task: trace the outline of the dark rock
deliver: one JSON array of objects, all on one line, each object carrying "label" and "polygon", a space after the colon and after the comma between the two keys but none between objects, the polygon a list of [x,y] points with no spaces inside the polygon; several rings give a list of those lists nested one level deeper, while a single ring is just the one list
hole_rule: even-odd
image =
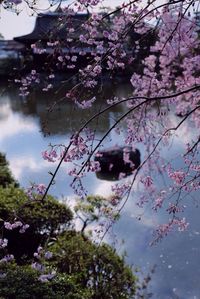
[{"label": "dark rock", "polygon": [[123,147],[119,147],[117,146],[112,148],[111,148],[100,151],[96,154],[94,160],[99,162],[101,170],[101,171],[97,172],[96,174],[98,178],[108,180],[117,180],[128,175],[132,174],[133,171],[139,167],[140,163],[140,153],[138,149],[133,150],[132,148],[127,146]]}]

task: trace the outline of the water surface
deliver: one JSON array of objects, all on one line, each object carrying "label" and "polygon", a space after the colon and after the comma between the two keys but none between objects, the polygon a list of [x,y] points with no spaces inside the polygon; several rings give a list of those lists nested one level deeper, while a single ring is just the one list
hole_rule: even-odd
[{"label": "water surface", "polygon": [[[147,271],[156,264],[156,271],[153,276],[150,290],[153,294],[152,298],[159,299],[200,299],[200,234],[199,209],[196,205],[199,195],[195,193],[193,200],[187,204],[186,216],[190,224],[188,231],[183,233],[175,232],[168,236],[160,243],[153,246],[148,246],[152,239],[152,232],[158,222],[164,222],[166,215],[162,212],[157,214],[147,207],[143,218],[139,221],[137,217],[141,212],[135,204],[137,198],[131,197],[123,210],[121,218],[113,228],[113,232],[116,236],[117,241],[116,245],[120,253],[127,251],[127,260],[130,265],[136,265]],[[55,170],[55,165],[43,160],[41,153],[47,148],[49,143],[58,144],[67,143],[73,131],[78,130],[81,124],[91,115],[99,111],[103,106],[101,99],[97,100],[90,112],[77,109],[69,102],[61,102],[49,115],[46,108],[56,99],[55,95],[43,94],[35,92],[27,99],[20,98],[16,89],[9,87],[5,84],[1,86],[0,95],[0,151],[5,152],[10,163],[11,170],[22,186],[26,188],[32,182],[47,184],[50,178],[49,171]],[[60,198],[66,196],[69,200],[73,198],[73,191],[68,187],[72,180],[67,176],[68,164],[63,164],[56,179],[56,183],[51,189],[50,193]],[[110,111],[97,123],[93,123],[93,127],[96,131],[96,138],[100,139],[112,125],[115,118],[121,115],[125,108],[122,105]],[[90,194],[109,195],[112,182],[98,180],[94,174],[90,174],[83,180]],[[104,92],[105,99],[111,92],[121,96],[129,94],[129,87],[125,84],[111,84]],[[122,143],[121,137],[113,132],[106,142],[113,145]],[[183,127],[177,140],[176,148],[177,152],[182,150],[182,140],[185,135],[185,128]]]}]

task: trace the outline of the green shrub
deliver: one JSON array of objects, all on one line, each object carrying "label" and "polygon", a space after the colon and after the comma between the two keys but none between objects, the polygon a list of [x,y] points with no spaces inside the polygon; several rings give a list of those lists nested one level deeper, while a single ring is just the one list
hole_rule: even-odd
[{"label": "green shrub", "polygon": [[0,187],[0,218],[5,221],[9,221],[13,223],[15,218],[30,226],[24,234],[21,234],[17,228],[11,231],[4,229],[4,238],[8,238],[8,247],[9,253],[12,253],[18,261],[24,255],[30,258],[39,245],[41,243],[45,243],[46,240],[57,232],[68,228],[73,216],[71,210],[64,205],[60,203],[51,196],[47,196],[44,202],[38,201],[30,201],[24,191],[21,189],[12,187],[4,188]]},{"label": "green shrub", "polygon": [[[22,189],[18,188],[15,180],[13,179],[8,167],[5,156],[0,154],[0,164],[1,168],[0,177],[0,223],[2,230],[2,237],[8,239],[8,245],[4,250],[0,249],[0,259],[5,253],[14,255],[16,264],[12,262],[8,263],[0,262],[0,299],[130,299],[135,294],[136,288],[136,278],[129,267],[125,265],[124,259],[117,255],[115,251],[109,246],[105,244],[98,247],[85,237],[83,228],[81,233],[69,230],[71,221],[73,217],[71,210],[59,202],[50,195],[44,200],[31,201]],[[39,245],[44,246],[53,253],[53,257],[49,260],[42,260],[46,268],[56,270],[56,276],[47,282],[43,282],[39,280],[39,272],[27,265],[34,261],[33,253],[36,252]],[[102,197],[87,197],[87,201],[76,208],[81,211],[90,223],[98,218],[98,212],[102,203]],[[21,234],[18,227],[12,230],[4,228],[4,221],[13,223],[17,220],[30,226],[25,233]]]},{"label": "green shrub", "polygon": [[6,156],[4,154],[0,153],[0,186],[4,187],[5,188],[11,184],[12,184],[16,187],[20,186],[19,185],[18,182],[14,179],[9,168],[9,164],[6,159]]},{"label": "green shrub", "polygon": [[69,224],[73,217],[71,210],[65,205],[59,202],[51,196],[47,196],[47,198],[43,201],[33,201],[29,200],[27,196],[23,190],[18,188],[10,187],[5,189],[0,187],[0,218],[9,220],[17,216],[20,219],[24,222],[29,224],[31,229],[32,229],[36,232],[53,232],[61,229],[63,225]]},{"label": "green shrub", "polygon": [[[55,277],[47,282],[42,282],[38,279],[40,274],[29,266],[19,266],[15,264],[11,264],[13,265],[0,266],[1,273],[0,278],[0,298],[3,299],[86,299],[91,298],[90,291],[75,282],[69,275],[57,273]],[[6,276],[2,275],[6,272]]]},{"label": "green shrub", "polygon": [[104,244],[98,247],[89,240],[85,238],[80,234],[74,231],[68,231],[59,236],[58,237],[56,242],[49,248],[53,253],[54,259],[51,263],[62,273],[68,273],[74,276],[76,283],[80,284],[84,287],[88,287],[91,291],[92,294],[90,298],[95,299],[100,299],[104,298],[109,299],[127,299],[132,297],[135,292],[136,282],[136,278],[129,267],[125,265],[125,262],[123,258],[116,254],[115,250],[108,245]]},{"label": "green shrub", "polygon": [[[109,246],[104,244],[98,247],[78,233],[74,231],[67,231],[58,236],[54,243],[48,249],[53,253],[53,257],[45,262],[46,269],[52,269],[57,271],[55,277],[46,282],[41,282],[39,279],[40,273],[29,266],[25,265],[8,264],[0,263],[0,298],[9,299],[60,299],[129,299],[134,296],[136,289],[136,278],[129,267],[125,265],[124,259],[117,255],[115,251]],[[6,272],[6,276],[2,275]]]}]

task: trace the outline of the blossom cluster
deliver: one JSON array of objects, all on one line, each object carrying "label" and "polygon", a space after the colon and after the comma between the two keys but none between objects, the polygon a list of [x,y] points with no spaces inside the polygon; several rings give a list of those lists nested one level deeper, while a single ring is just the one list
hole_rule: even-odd
[{"label": "blossom cluster", "polygon": [[[184,121],[177,122],[178,116],[190,119],[195,129],[199,132],[200,122],[200,111],[199,106],[200,96],[199,87],[200,83],[199,72],[200,67],[199,42],[198,32],[195,19],[186,14],[190,8],[190,2],[182,1],[176,5],[172,3],[165,3],[157,10],[155,1],[148,2],[146,7],[142,7],[140,1],[125,3],[112,14],[106,14],[92,12],[84,21],[73,27],[73,16],[78,12],[83,12],[85,8],[96,6],[102,1],[96,0],[75,1],[64,10],[59,20],[57,28],[52,29],[51,39],[47,42],[47,46],[53,54],[51,57],[58,69],[78,69],[77,73],[78,83],[76,82],[72,88],[66,87],[65,98],[75,104],[81,109],[90,108],[96,101],[97,92],[103,89],[103,74],[106,69],[112,78],[113,74],[119,74],[125,70],[130,74],[130,82],[133,90],[129,99],[112,97],[106,101],[108,105],[118,105],[122,102],[126,102],[128,112],[124,118],[124,144],[133,146],[137,143],[143,150],[143,160],[140,181],[142,195],[138,197],[138,206],[143,207],[147,202],[151,204],[153,210],[157,212],[162,208],[175,217],[172,221],[160,227],[159,231],[161,235],[166,235],[174,224],[181,230],[187,226],[183,219],[175,218],[182,209],[180,204],[183,192],[198,191],[200,186],[198,173],[199,167],[198,159],[199,143],[197,134],[186,151],[187,158],[179,156],[186,166],[180,169],[172,167],[173,161],[167,162],[162,152],[163,147],[168,149],[173,145],[173,141]],[[79,132],[71,137],[69,147],[62,145],[51,145],[42,154],[43,158],[49,162],[64,161],[72,166],[68,173],[73,179],[72,186],[76,194],[82,197],[87,193],[80,179],[89,171],[95,172],[99,170],[99,165],[92,161],[92,144],[94,140],[94,135],[90,138]],[[39,83],[39,77],[36,71],[32,70],[28,76],[20,80],[22,95],[27,96],[33,83]],[[122,197],[129,192],[132,184],[124,183],[112,186],[112,190],[117,197]],[[29,198],[35,199],[35,192],[42,196],[47,188],[41,184],[32,186],[28,191]],[[156,180],[159,173],[169,184],[165,191],[159,187]],[[47,82],[43,90],[47,91],[53,87],[53,81],[54,75],[50,69]],[[55,33],[64,27],[68,28],[65,40],[58,40]],[[33,44],[32,49],[35,54],[43,53],[44,48],[40,48],[39,44]],[[125,163],[131,164],[129,153],[125,151],[123,157]],[[179,190],[180,194],[177,201],[169,203],[167,199],[176,195]],[[79,67],[79,59],[85,56],[87,63],[83,67]],[[112,127],[120,132],[120,120]],[[119,179],[123,179],[125,175],[122,171],[119,175]],[[157,22],[157,26],[152,26],[152,20]],[[177,116],[176,120],[172,119],[175,113]],[[9,1],[18,5],[18,1]],[[77,39],[75,33],[80,32]],[[110,170],[114,167],[110,163]]]},{"label": "blossom cluster", "polygon": [[20,221],[16,221],[13,223],[11,223],[7,221],[4,222],[4,227],[8,230],[12,230],[18,228],[19,228],[19,232],[21,233],[25,233],[26,231],[29,227],[29,225],[28,224],[24,224]]},{"label": "blossom cluster", "polygon": [[39,199],[42,195],[43,196],[46,190],[46,186],[43,184],[39,184],[33,183],[30,185],[31,186],[27,188],[26,193],[29,199],[32,200],[38,199],[39,196]]},{"label": "blossom cluster", "polygon": [[31,264],[32,268],[36,270],[39,274],[38,280],[42,282],[47,282],[55,277],[57,271],[48,269],[49,268],[45,266],[45,261],[51,259],[53,255],[50,251],[46,251],[45,249],[40,246],[39,246],[34,254],[34,258],[37,260]]},{"label": "blossom cluster", "polygon": [[5,239],[0,239],[0,249],[7,247],[8,241],[8,240],[4,238]]},{"label": "blossom cluster", "polygon": [[181,231],[185,231],[188,228],[189,224],[186,220],[184,216],[183,218],[176,218],[170,219],[168,223],[159,225],[155,233],[155,238],[153,242],[153,243],[159,241],[164,237],[170,233],[174,228],[176,226],[178,227],[178,231],[183,232]]},{"label": "blossom cluster", "polygon": [[39,74],[35,71],[37,70],[33,70],[29,73],[31,74],[26,75],[24,78],[20,79],[15,79],[15,83],[17,83],[21,85],[19,89],[20,89],[20,95],[23,97],[25,97],[29,95],[30,91],[29,91],[35,84],[39,84],[40,82]]},{"label": "blossom cluster", "polygon": [[3,263],[8,263],[13,261],[14,260],[14,256],[12,254],[8,254],[6,255],[1,259],[0,260],[0,264]]}]

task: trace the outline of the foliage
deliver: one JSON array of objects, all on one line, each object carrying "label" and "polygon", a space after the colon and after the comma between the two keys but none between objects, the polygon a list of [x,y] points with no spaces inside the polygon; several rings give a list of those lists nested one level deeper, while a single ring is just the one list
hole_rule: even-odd
[{"label": "foliage", "polygon": [[124,259],[116,254],[115,250],[108,245],[104,244],[98,247],[80,234],[79,234],[74,231],[70,231],[64,233],[58,237],[56,243],[49,247],[53,254],[54,258],[53,263],[61,273],[70,273],[81,286],[87,288],[91,291],[92,295],[90,298],[97,299],[105,298],[109,299],[114,298],[118,299],[126,298],[130,298],[134,295],[136,286],[136,278],[133,274],[130,268],[125,265]]},{"label": "foliage", "polygon": [[0,281],[0,298],[3,299],[66,299],[90,299],[90,294],[88,290],[75,282],[75,281],[70,275],[64,274],[57,274],[55,278],[45,283],[39,280],[37,271],[33,269],[29,266],[19,266],[15,264],[11,264],[13,265],[0,266],[1,273],[6,273],[6,275],[1,274]]},{"label": "foliage", "polygon": [[[82,235],[74,231],[66,231],[67,227],[65,224],[62,228],[66,232],[61,232],[61,226],[70,221],[72,215],[70,211],[50,196],[46,200],[44,207],[41,202],[33,202],[26,206],[27,197],[23,190],[12,187],[10,188],[0,189],[0,217],[6,217],[11,220],[15,215],[29,222],[30,226],[25,233],[20,234],[18,228],[11,230],[3,229],[3,234],[4,238],[8,239],[8,245],[6,249],[7,254],[13,254],[18,265],[11,263],[10,265],[3,262],[0,263],[0,291],[2,298],[70,298],[74,299],[83,298],[91,299],[110,298],[128,298],[135,293],[136,283],[136,279],[129,267],[125,265],[124,259],[118,256],[110,246],[104,244],[98,247]],[[43,263],[45,269],[49,269],[56,270],[56,276],[44,282],[38,281],[38,277],[44,275],[26,264],[34,261],[33,254],[42,243],[54,256],[48,260],[41,260],[37,258],[35,262]],[[3,259],[3,250],[1,254]]]},{"label": "foliage", "polygon": [[115,197],[105,198],[102,196],[94,195],[96,196],[90,195],[82,199],[83,198],[77,198],[76,200],[76,204],[74,208],[74,210],[77,216],[83,223],[83,225],[81,231],[84,232],[85,228],[90,224],[93,222],[98,222],[99,220],[104,221],[105,219],[116,220],[118,219],[119,215],[117,211],[113,208],[117,205],[120,200],[120,198]]},{"label": "foliage", "polygon": [[9,163],[7,162],[5,154],[0,153],[0,186],[3,186],[4,188],[11,184],[12,184],[16,187],[18,186],[18,182],[13,178],[13,176],[10,171],[9,167]]},{"label": "foliage", "polygon": [[125,266],[123,259],[118,256],[112,248],[104,244],[98,248],[88,240],[85,239],[74,231],[63,233],[49,249],[53,252],[53,259],[47,263],[56,270],[56,276],[43,283],[40,279],[39,273],[34,269],[29,266],[21,266],[13,264],[0,264],[0,289],[2,298],[10,299],[41,298],[50,298],[89,299],[100,299],[104,298],[111,299],[129,299],[135,294],[136,288],[136,278],[132,273],[131,269]]},{"label": "foliage", "polygon": [[51,196],[47,197],[44,202],[38,201],[30,201],[25,193],[21,188],[9,187],[7,188],[0,188],[0,218],[5,221],[12,223],[17,219],[30,226],[29,227],[24,234],[19,232],[18,228],[11,230],[3,228],[4,237],[8,239],[8,247],[9,253],[13,253],[16,258],[20,258],[23,254],[31,256],[41,242],[43,243],[56,232],[68,227],[72,218],[72,213],[65,205],[60,203]]},{"label": "foliage", "polygon": [[[190,202],[190,192],[199,192],[199,153],[200,139],[199,135],[200,87],[199,69],[200,65],[198,26],[195,16],[198,6],[196,0],[184,1],[167,1],[161,4],[156,0],[143,3],[139,1],[127,1],[122,5],[105,15],[92,12],[80,27],[80,32],[78,40],[67,38],[61,41],[73,51],[73,42],[87,49],[92,48],[91,54],[84,53],[86,66],[79,65],[79,57],[82,57],[82,51],[75,55],[60,52],[58,56],[53,56],[57,62],[55,72],[60,69],[78,69],[77,77],[78,83],[72,87],[68,84],[63,84],[62,88],[65,92],[65,100],[70,100],[81,109],[90,109],[96,100],[99,92],[105,102],[105,107],[90,119],[76,132],[71,137],[67,145],[50,144],[49,148],[43,153],[43,158],[50,162],[59,162],[58,167],[54,173],[48,187],[50,187],[62,162],[71,162],[72,167],[68,173],[72,178],[71,185],[76,195],[84,199],[87,192],[82,179],[88,172],[99,172],[99,166],[93,158],[98,149],[107,143],[111,132],[115,130],[122,135],[123,143],[127,146],[141,150],[142,162],[129,180],[120,182],[111,187],[114,195],[123,199],[122,204],[117,206],[119,214],[132,194],[133,186],[138,188],[136,204],[142,209],[149,203],[155,212],[164,209],[168,217],[168,222],[159,224],[155,232],[155,242],[161,239],[176,227],[180,231],[186,230],[189,224],[181,212],[185,211],[187,198]],[[132,91],[129,97],[125,98],[112,96],[108,99],[103,96],[104,83],[103,78],[105,71],[111,80],[115,74],[125,74],[132,87]],[[106,132],[99,138],[95,131],[88,133],[90,124],[95,121],[98,123],[100,117],[104,116],[106,112],[120,105],[125,107],[125,112],[117,118]],[[63,10],[64,16],[61,22],[88,7],[93,8],[99,5],[100,1],[83,0],[78,4],[79,0],[68,6]],[[27,97],[30,80],[35,81],[35,72],[24,88]],[[181,147],[177,147],[177,135],[184,135],[181,141]],[[57,41],[49,47],[57,54]],[[148,44],[152,33],[154,37],[153,44]],[[102,31],[102,25],[108,22],[109,26]],[[127,37],[130,37],[131,46],[127,46]],[[72,21],[71,32],[74,30]],[[192,135],[189,125],[193,128]],[[168,183],[160,184],[161,180]],[[168,152],[167,159],[164,152]],[[104,231],[108,231],[106,224]],[[56,106],[53,102],[52,109]],[[33,46],[37,49],[37,43]],[[126,157],[126,163],[130,157]]]},{"label": "foliage", "polygon": [[[68,230],[72,217],[72,213],[65,205],[60,203],[51,196],[47,196],[43,202],[39,197],[31,201],[26,193],[22,189],[12,186],[4,188],[0,186],[0,216],[2,227],[2,233],[3,239],[0,239],[0,294],[2,299],[55,298],[59,299],[63,298],[74,299],[129,298],[136,293],[136,278],[129,267],[125,265],[124,259],[118,256],[110,246],[104,244],[98,247],[83,235],[76,232]],[[90,207],[84,205],[83,209],[87,214],[91,213],[91,222],[94,218],[93,214],[95,209],[101,207],[101,202],[104,198],[91,196],[86,199]],[[12,226],[18,222],[30,225],[25,231],[21,232],[21,226]],[[15,257],[14,263],[12,255]]]},{"label": "foliage", "polygon": [[[4,229],[4,238],[8,239],[7,254],[14,254],[16,260],[18,265],[0,263],[0,289],[2,298],[69,298],[73,299],[84,298],[90,299],[111,298],[128,298],[135,293],[135,285],[136,279],[130,268],[126,266],[123,258],[119,257],[112,248],[105,244],[98,247],[83,236],[74,231],[66,231],[61,234],[57,228],[62,224],[71,220],[71,212],[66,208],[63,214],[64,207],[49,196],[46,200],[46,205],[43,206],[41,202],[34,202],[23,207],[27,199],[22,189],[10,188],[0,189],[0,213],[1,217],[7,217],[12,219],[14,215],[18,215],[29,222],[30,226],[25,233],[21,234],[17,228],[11,231]],[[43,261],[46,269],[52,269],[56,270],[56,276],[46,282],[38,281],[39,274],[36,270],[24,265],[33,260],[33,254],[41,243],[45,244],[50,241],[48,248],[53,254],[53,258],[48,261]],[[65,225],[62,229],[66,229]],[[40,234],[45,231],[45,234]],[[38,208],[40,212],[38,215]]]},{"label": "foliage", "polygon": [[[53,87],[52,80],[55,76],[54,71],[61,70],[78,69],[77,80],[73,87],[64,83],[60,89],[64,90],[65,95],[62,99],[71,100],[79,109],[88,109],[95,103],[98,92],[104,90],[103,74],[105,69],[112,80],[114,74],[127,73],[132,87],[132,92],[129,98],[117,98],[113,96],[105,100],[105,107],[85,123],[78,131],[73,133],[68,144],[50,144],[48,150],[43,152],[43,158],[50,162],[58,162],[55,172],[51,174],[51,179],[42,200],[44,200],[53,182],[63,161],[73,166],[68,173],[72,178],[72,186],[75,192],[79,197],[84,198],[87,193],[83,185],[82,177],[88,172],[95,172],[99,170],[99,165],[91,159],[113,130],[123,134],[123,140],[125,144],[133,148],[137,147],[142,150],[143,161],[133,175],[130,182],[123,181],[111,187],[116,198],[123,198],[122,204],[116,206],[119,215],[131,194],[132,189],[137,183],[137,205],[143,209],[147,204],[152,206],[153,211],[157,212],[163,208],[167,214],[168,222],[160,224],[156,230],[155,241],[162,239],[176,226],[180,232],[186,230],[189,224],[182,214],[187,206],[186,201],[191,202],[190,194],[199,192],[200,182],[199,168],[200,141],[199,132],[200,124],[199,120],[200,112],[200,80],[199,76],[200,62],[198,28],[193,14],[198,4],[197,0],[184,1],[180,0],[167,1],[161,4],[158,0],[148,1],[141,6],[141,1],[126,1],[120,7],[105,15],[92,12],[80,26],[73,26],[72,16],[89,8],[92,10],[103,1],[97,0],[75,1],[64,9],[58,24],[49,34],[50,40],[44,45],[40,42],[30,45],[36,55],[44,54],[47,48],[47,53],[54,53],[51,57],[53,62],[44,81],[46,87],[42,91],[47,91]],[[118,273],[112,273],[110,266],[110,249],[106,248],[105,259],[102,257],[104,245],[97,250],[91,245],[92,256],[88,257],[82,242],[86,243],[88,240],[78,235],[69,240],[60,235],[52,248],[56,256],[53,264],[61,271],[72,272],[79,283],[86,281],[95,293],[93,298],[99,298],[111,296],[126,298],[130,285],[125,286],[125,291],[111,294],[119,285]],[[116,119],[104,135],[100,138],[88,129],[89,125],[101,115],[115,107],[123,104],[125,112]],[[99,219],[100,203],[99,199],[90,201],[86,198],[84,203],[77,206],[84,217],[83,233],[86,223]],[[28,96],[32,86],[41,82],[37,72],[34,68],[20,80],[16,80],[20,85],[21,96]],[[6,9],[14,9],[24,2],[32,9],[37,5],[37,0],[32,7],[31,1],[13,0],[3,2],[7,5]],[[55,226],[47,225],[39,221],[41,229],[40,234],[52,231],[56,232]],[[56,35],[56,30],[62,29],[67,26],[66,41]],[[86,55],[86,65],[79,67],[79,58]],[[73,265],[69,268],[69,248],[72,248]],[[63,49],[74,49],[72,42],[78,47],[75,52],[64,53]],[[84,262],[95,277],[93,281],[84,267]],[[176,144],[177,135],[183,136],[180,148]],[[149,39],[152,33],[155,38],[154,44],[143,42]],[[188,121],[192,123],[193,133],[189,132]],[[54,101],[48,110],[49,114],[56,105]],[[110,283],[113,277],[117,278],[117,285]],[[114,265],[119,270],[120,262],[115,260]],[[95,288],[99,284],[101,288],[100,294]],[[165,157],[166,151],[170,151],[169,157]],[[105,233],[109,230],[105,224]],[[91,50],[88,58],[87,49]],[[109,284],[104,285],[104,278]],[[107,29],[101,26],[106,23]],[[102,256],[97,260],[100,251]],[[123,131],[122,121],[126,129]],[[42,216],[37,209],[36,214]],[[101,260],[106,263],[102,267]],[[129,161],[127,155],[124,161]],[[67,28],[71,21],[71,28]],[[130,42],[127,46],[127,38]],[[164,183],[160,184],[161,178]],[[66,246],[62,245],[69,241]],[[177,166],[174,161],[178,161]],[[84,254],[79,256],[80,252]]]},{"label": "foliage", "polygon": [[31,202],[26,194],[23,189],[18,188],[10,187],[5,189],[0,188],[0,217],[3,219],[12,220],[17,217],[26,223],[29,223],[31,229],[37,232],[45,232],[52,233],[58,230],[61,230],[63,225],[68,224],[71,219],[72,221],[72,212],[63,204],[51,196],[48,196],[46,200],[43,202],[39,200]]}]

